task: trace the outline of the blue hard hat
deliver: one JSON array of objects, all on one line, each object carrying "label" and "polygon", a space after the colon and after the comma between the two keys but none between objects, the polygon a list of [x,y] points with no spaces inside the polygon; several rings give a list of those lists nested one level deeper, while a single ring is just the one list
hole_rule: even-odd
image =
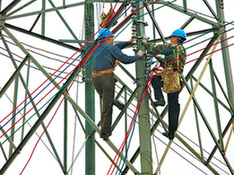
[{"label": "blue hard hat", "polygon": [[182,39],[186,40],[187,36],[186,38],[186,34],[183,29],[177,29],[174,31],[173,32],[170,37],[175,36],[181,37]]},{"label": "blue hard hat", "polygon": [[98,38],[96,39],[100,39],[105,38],[109,36],[114,37],[112,33],[111,33],[109,29],[105,28],[102,28],[98,33]]}]

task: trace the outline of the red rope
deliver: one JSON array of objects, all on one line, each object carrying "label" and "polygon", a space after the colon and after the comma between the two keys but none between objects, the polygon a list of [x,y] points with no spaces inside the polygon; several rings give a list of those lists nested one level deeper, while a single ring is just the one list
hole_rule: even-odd
[{"label": "red rope", "polygon": [[[20,175],[23,173],[30,161],[35,151],[38,144],[45,132],[48,128],[54,118],[56,113],[57,113],[58,110],[65,98],[68,92],[72,86],[75,81],[73,81],[71,85],[64,95],[61,101],[55,111],[55,112],[52,117],[45,129],[44,129],[42,133],[38,139],[32,151],[28,160],[20,173]],[[77,74],[76,78],[78,76]]]}]

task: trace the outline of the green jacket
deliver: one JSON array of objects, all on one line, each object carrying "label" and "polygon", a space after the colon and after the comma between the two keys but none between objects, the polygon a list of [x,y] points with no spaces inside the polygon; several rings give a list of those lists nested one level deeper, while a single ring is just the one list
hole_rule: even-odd
[{"label": "green jacket", "polygon": [[[154,44],[146,43],[145,46],[146,49],[149,54],[160,54],[165,56],[164,58],[160,58],[156,59],[161,63],[159,64],[163,65],[176,59],[179,58],[182,58],[180,59],[179,60],[179,65],[182,65],[177,68],[174,69],[181,73],[182,73],[184,68],[184,64],[186,61],[186,51],[182,45],[179,45],[176,47],[175,48],[176,44],[169,43],[157,45],[158,44]],[[166,64],[166,68],[172,68],[177,66],[177,61],[175,61],[171,63],[167,65]],[[177,50],[178,48],[178,52]],[[177,56],[178,54],[178,57]]]}]

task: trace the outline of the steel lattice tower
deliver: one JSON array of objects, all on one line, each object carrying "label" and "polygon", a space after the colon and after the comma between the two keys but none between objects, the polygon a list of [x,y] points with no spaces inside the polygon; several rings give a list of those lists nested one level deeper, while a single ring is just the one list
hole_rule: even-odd
[{"label": "steel lattice tower", "polygon": [[[174,174],[179,171],[186,174],[196,171],[213,174],[234,174],[233,147],[228,145],[233,144],[234,97],[233,76],[231,64],[231,57],[234,53],[230,49],[233,45],[233,19],[226,21],[225,16],[225,2],[221,0],[197,2],[197,6],[192,2],[186,0],[180,1],[122,1],[114,2],[110,1],[42,0],[12,0],[10,1],[0,1],[1,57],[0,105],[1,113],[0,119],[1,135],[0,174],[20,173],[29,158],[33,148],[37,148],[25,170],[25,174],[41,174],[42,170],[51,168],[45,172],[52,174],[83,174],[90,175],[106,173],[120,147],[127,132],[145,84],[149,63],[146,58],[139,60],[134,64],[126,66],[120,63],[115,72],[116,80],[116,98],[122,101],[125,105],[123,110],[114,109],[112,130],[113,134],[107,142],[99,138],[100,131],[99,127],[100,113],[102,105],[92,85],[92,62],[93,54],[89,55],[84,64],[80,64],[87,55],[95,38],[91,38],[98,30],[98,9],[105,1],[105,11],[112,5],[115,9],[116,16],[107,24],[114,33],[117,41],[130,39],[132,30],[136,35],[135,49],[145,49],[141,42],[141,36],[145,34],[150,37],[149,42],[164,43],[168,41],[171,31],[176,28],[182,28],[187,32],[188,42],[184,44],[187,50],[187,61],[190,61],[182,78],[184,84],[180,97],[181,108],[179,126],[175,139],[171,142],[161,134],[167,127],[167,106],[162,108],[155,108],[151,106],[153,96],[150,92],[145,96],[137,113],[137,121],[131,131],[135,132],[133,136],[123,147],[123,154],[120,159],[125,163],[123,168],[117,163],[117,170],[123,169],[120,174],[158,174],[174,167],[166,162],[171,159],[174,165],[181,168],[179,157],[194,167],[190,172],[184,172],[185,167],[180,170],[174,170]],[[129,49],[130,54],[134,54],[135,50]],[[117,19],[117,25],[110,26]],[[132,15],[131,9],[137,9]],[[176,157],[169,153],[176,153]]]}]

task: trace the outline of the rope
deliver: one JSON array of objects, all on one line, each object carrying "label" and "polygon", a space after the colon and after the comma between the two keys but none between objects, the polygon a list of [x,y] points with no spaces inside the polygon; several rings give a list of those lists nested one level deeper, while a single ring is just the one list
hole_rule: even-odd
[{"label": "rope", "polygon": [[[39,51],[44,52],[48,54],[49,54],[62,58],[67,59],[65,60],[69,59],[69,57],[59,54],[52,52],[36,47],[30,45],[23,42],[21,42],[21,44],[26,46],[30,48],[27,48],[27,50],[34,53],[44,57],[44,58],[48,58],[48,59],[62,63],[64,63],[64,61],[61,61],[61,59],[54,58],[41,53],[39,53]],[[16,46],[16,44],[10,41],[6,40],[6,42],[12,45]],[[15,54],[16,56],[21,58],[22,60],[23,58]],[[9,38],[8,36],[4,35],[2,36]],[[1,47],[1,49],[5,50],[6,52],[6,49]],[[38,51],[31,50],[34,49]],[[31,48],[33,49],[28,49]],[[68,64],[67,62],[66,64]],[[75,64],[74,65],[75,67]]]},{"label": "rope", "polygon": [[[53,71],[53,72],[57,70],[58,69],[54,69],[54,68],[42,65],[43,68]],[[12,55],[14,55],[19,58],[22,59],[24,59],[22,57],[12,52]],[[0,53],[0,54],[8,58],[10,58],[10,56],[6,55],[1,52]],[[30,67],[35,69],[38,70],[39,70],[37,67],[30,65]],[[22,62],[16,59],[13,59],[20,64]],[[65,72],[57,71],[65,74],[69,74],[68,73],[64,71]],[[57,78],[63,78],[63,77],[58,75]],[[1,47],[0,48],[1,49],[6,51],[6,49]],[[54,78],[55,75],[52,75],[53,74],[49,72],[50,76],[51,74]],[[25,65],[25,66],[29,66],[26,62]],[[53,60],[53,58],[49,57],[48,58]],[[41,55],[43,56],[42,53]],[[79,76],[81,76],[80,74]],[[27,98],[26,96],[25,98]]]},{"label": "rope", "polygon": [[[125,136],[124,141],[123,141],[121,146],[117,152],[108,171],[107,174],[109,174],[111,170],[115,160],[118,155],[117,161],[116,159],[116,163],[117,163],[121,155],[125,144],[127,140],[128,135],[130,131],[131,127],[133,123],[134,120],[135,122],[135,117],[136,117],[138,112],[137,112],[139,108],[141,103],[142,103],[142,100],[139,102],[138,102],[136,111],[135,112],[132,120],[130,124],[130,126],[126,135]],[[132,12],[128,17],[133,13],[151,4],[153,4],[151,3],[149,4],[148,4],[140,8],[133,11]],[[127,18],[122,22],[121,21],[120,25],[123,24],[123,23]],[[113,171],[110,173],[112,174],[114,170],[113,168]],[[152,3],[154,3],[157,2],[156,0],[155,2]],[[116,30],[115,28],[114,31]],[[141,99],[141,95],[140,98]],[[145,97],[142,98],[143,99]]]},{"label": "rope", "polygon": [[45,132],[48,128],[55,116],[55,115],[57,112],[64,99],[66,95],[64,95],[63,99],[62,99],[57,108],[55,111],[55,112],[52,117],[48,124],[37,141],[29,158],[27,162],[20,173],[20,175],[21,175],[29,163],[33,155],[33,154],[35,151],[38,144]]}]

